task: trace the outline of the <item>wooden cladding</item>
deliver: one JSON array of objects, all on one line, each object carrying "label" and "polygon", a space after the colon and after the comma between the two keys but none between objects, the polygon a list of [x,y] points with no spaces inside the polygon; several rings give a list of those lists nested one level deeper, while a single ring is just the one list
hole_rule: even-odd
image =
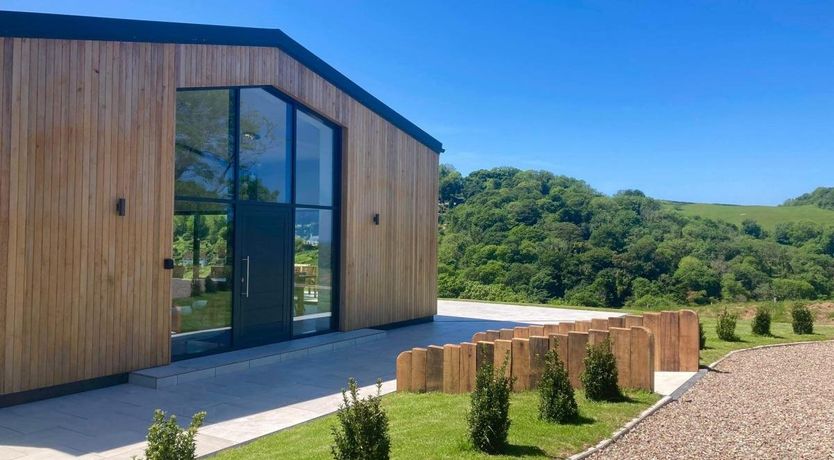
[{"label": "wooden cladding", "polygon": [[[10,393],[136,370],[170,362],[170,272],[162,269],[162,260],[171,255],[176,88],[271,84],[343,128],[340,281],[340,329],[347,330],[430,316],[436,312],[436,231],[438,155],[276,48],[5,38],[0,40],[0,232],[0,393]],[[127,214],[120,218],[115,209],[117,198],[126,198]],[[371,221],[375,213],[380,214],[380,226]]]}]

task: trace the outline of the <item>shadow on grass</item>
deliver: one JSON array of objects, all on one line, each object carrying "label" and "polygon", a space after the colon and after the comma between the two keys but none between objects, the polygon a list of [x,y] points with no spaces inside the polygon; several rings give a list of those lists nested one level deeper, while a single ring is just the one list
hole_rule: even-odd
[{"label": "shadow on grass", "polygon": [[548,454],[538,446],[520,445],[515,445],[511,444],[506,447],[500,454],[513,457],[545,456]]},{"label": "shadow on grass", "polygon": [[596,421],[590,417],[586,417],[580,414],[570,420],[567,421],[561,424],[566,425],[570,425],[575,426],[588,425],[592,424]]}]

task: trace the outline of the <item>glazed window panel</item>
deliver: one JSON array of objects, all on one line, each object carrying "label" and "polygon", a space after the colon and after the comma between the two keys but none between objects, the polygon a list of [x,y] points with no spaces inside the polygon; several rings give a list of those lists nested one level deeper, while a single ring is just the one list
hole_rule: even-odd
[{"label": "glazed window panel", "polygon": [[334,148],[335,144],[334,130],[321,120],[300,110],[297,112],[296,131],[296,203],[301,205],[333,206],[333,188]]},{"label": "glazed window panel", "polygon": [[334,298],[333,285],[333,252],[334,248],[333,235],[333,214],[332,210],[312,209],[297,209],[295,215],[295,243],[293,305],[294,311],[293,334],[297,336],[310,334],[330,329]]},{"label": "glazed window panel", "polygon": [[174,268],[172,272],[172,351],[175,356],[201,354],[229,346],[231,338],[233,271],[232,237],[233,223],[232,206],[220,203],[194,202],[177,200],[175,204],[173,246]]},{"label": "glazed window panel", "polygon": [[180,196],[221,199],[231,199],[233,192],[234,143],[233,120],[233,92],[226,90],[199,90],[197,91],[178,91],[176,98],[175,178],[175,195]]},{"label": "glazed window panel", "polygon": [[286,203],[290,201],[291,155],[291,128],[292,110],[290,105],[263,88],[248,88],[240,90],[240,106],[239,129],[240,148],[239,153],[239,199],[247,200]]}]

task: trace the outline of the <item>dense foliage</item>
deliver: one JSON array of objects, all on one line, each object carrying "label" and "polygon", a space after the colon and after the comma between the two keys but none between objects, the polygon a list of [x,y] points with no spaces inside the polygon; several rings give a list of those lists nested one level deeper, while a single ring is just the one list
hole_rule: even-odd
[{"label": "dense foliage", "polygon": [[576,402],[573,389],[570,383],[567,371],[564,364],[557,354],[555,350],[551,349],[546,353],[544,361],[544,370],[538,386],[539,398],[539,418],[550,422],[563,423],[573,420],[578,416],[578,406]]},{"label": "dense foliage", "polygon": [[147,447],[145,451],[146,460],[187,460],[196,458],[196,444],[195,439],[198,429],[202,426],[206,413],[200,412],[194,415],[188,427],[184,429],[180,427],[176,420],[176,416],[172,415],[166,419],[164,411],[156,409],[153,416],[153,422],[148,431],[147,440]]},{"label": "dense foliage", "polygon": [[390,452],[389,422],[387,415],[381,406],[381,381],[377,380],[377,393],[361,399],[358,394],[358,385],[355,379],[351,378],[348,383],[348,389],[342,391],[343,401],[336,414],[339,424],[331,428],[335,443],[331,447],[331,452],[334,459],[339,460],[388,460]]},{"label": "dense foliage", "polygon": [[834,210],[834,187],[818,187],[812,192],[803,194],[798,197],[788,200],[783,204],[787,206],[815,205],[821,208]]},{"label": "dense foliage", "polygon": [[806,305],[798,304],[793,306],[791,313],[792,313],[792,327],[795,334],[813,334],[813,328],[814,318],[809,308]]},{"label": "dense foliage", "polygon": [[486,364],[477,371],[475,390],[471,394],[470,410],[467,414],[467,421],[470,440],[475,448],[480,451],[492,454],[501,452],[506,446],[511,422],[509,418],[510,396],[512,381],[507,375],[508,360],[505,360],[503,366],[495,372],[492,364]]},{"label": "dense foliage", "polygon": [[739,338],[735,333],[738,318],[736,314],[729,312],[726,308],[718,315],[716,326],[716,334],[720,340],[731,342],[739,340]]},{"label": "dense foliage", "polygon": [[614,401],[621,398],[622,394],[618,384],[618,372],[616,364],[616,360],[611,348],[611,343],[609,339],[605,339],[604,341],[588,346],[584,362],[585,368],[581,376],[581,381],[587,398],[594,401]]},{"label": "dense foliage", "polygon": [[524,171],[507,167],[475,171],[465,177],[448,165],[442,165],[440,181],[440,201],[439,296],[501,301],[562,302],[592,306],[622,306],[655,307],[686,302],[697,304],[724,299],[738,301],[754,299],[806,299],[829,298],[834,291],[834,222],[827,226],[810,222],[781,223],[771,234],[751,220],[738,227],[727,222],[686,216],[633,189],[605,197],[582,181],[542,171]]},{"label": "dense foliage", "polygon": [[759,306],[757,309],[751,325],[751,330],[754,335],[765,336],[771,335],[770,326],[771,328],[771,313],[767,308]]}]

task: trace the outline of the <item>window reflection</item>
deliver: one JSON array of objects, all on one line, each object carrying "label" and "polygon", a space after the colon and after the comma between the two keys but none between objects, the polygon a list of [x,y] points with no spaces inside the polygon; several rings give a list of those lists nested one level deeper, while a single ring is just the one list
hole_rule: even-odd
[{"label": "window reflection", "polygon": [[298,110],[297,117],[296,176],[296,203],[301,204],[327,206],[333,206],[333,170],[334,148],[334,131],[322,121],[303,112]]},{"label": "window reflection", "polygon": [[249,88],[240,90],[240,146],[239,161],[240,199],[274,202],[288,202],[290,195],[290,168],[289,153],[291,149],[291,141],[288,135],[290,129],[289,124],[291,119],[290,106],[276,96],[261,88]]},{"label": "window reflection", "polygon": [[333,245],[332,210],[300,209],[296,211],[295,223],[294,296],[294,318],[293,329],[294,335],[304,335],[330,329],[333,300],[332,280],[333,264]]},{"label": "window reflection", "polygon": [[176,106],[175,177],[175,195],[210,198],[231,198],[233,174],[233,140],[231,108],[232,94],[229,90],[177,91]]},{"label": "window reflection", "polygon": [[198,354],[229,346],[232,311],[232,218],[231,207],[225,204],[176,201],[175,206],[173,246],[173,256],[175,263],[172,282],[172,304],[171,309],[172,351],[175,356]]}]

